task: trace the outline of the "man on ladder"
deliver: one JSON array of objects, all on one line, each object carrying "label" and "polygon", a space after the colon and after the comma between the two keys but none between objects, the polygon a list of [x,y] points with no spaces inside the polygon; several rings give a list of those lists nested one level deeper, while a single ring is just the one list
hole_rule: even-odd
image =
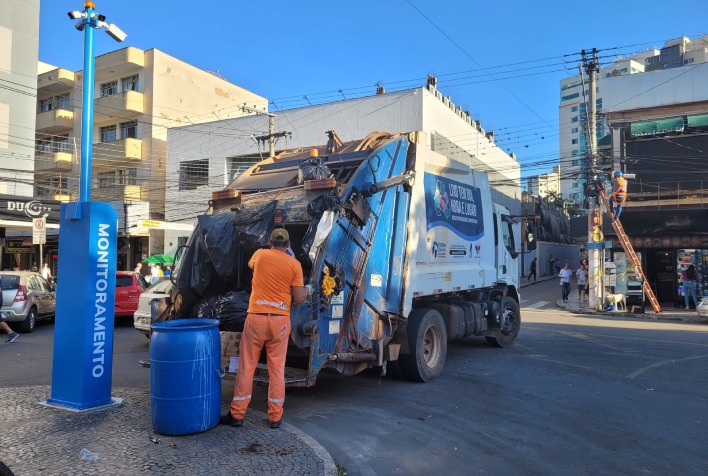
[{"label": "man on ladder", "polygon": [[[616,220],[618,220],[627,197],[627,182],[621,171],[616,171],[613,173],[612,186],[612,193],[609,201],[610,207],[610,211]],[[616,205],[616,212],[615,209],[615,203]]]}]

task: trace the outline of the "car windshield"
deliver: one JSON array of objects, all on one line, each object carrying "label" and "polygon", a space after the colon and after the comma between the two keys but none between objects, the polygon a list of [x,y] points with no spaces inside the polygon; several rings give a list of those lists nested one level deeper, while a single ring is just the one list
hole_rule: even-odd
[{"label": "car windshield", "polygon": [[161,294],[168,294],[172,286],[172,282],[168,279],[164,279],[153,285],[147,290],[148,293]]},{"label": "car windshield", "polygon": [[131,276],[116,276],[116,287],[128,287],[133,285],[133,277]]},{"label": "car windshield", "polygon": [[3,290],[15,290],[19,288],[20,282],[20,276],[16,275],[1,275],[0,278],[1,282],[1,286]]}]

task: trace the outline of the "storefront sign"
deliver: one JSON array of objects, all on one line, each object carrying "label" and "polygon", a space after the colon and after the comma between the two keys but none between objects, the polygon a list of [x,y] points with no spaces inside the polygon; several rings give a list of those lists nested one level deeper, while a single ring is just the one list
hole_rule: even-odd
[{"label": "storefront sign", "polygon": [[61,202],[53,200],[40,200],[28,199],[25,197],[21,197],[9,195],[0,195],[0,219],[26,221],[30,219],[45,217],[48,223],[59,224],[60,210]]},{"label": "storefront sign", "polygon": [[11,253],[29,253],[32,251],[31,242],[29,246],[25,246],[23,240],[7,240],[6,245],[6,252]]}]

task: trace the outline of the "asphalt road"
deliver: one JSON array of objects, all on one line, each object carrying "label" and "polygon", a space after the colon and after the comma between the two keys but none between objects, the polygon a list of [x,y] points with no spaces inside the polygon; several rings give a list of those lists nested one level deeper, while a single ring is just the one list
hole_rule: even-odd
[{"label": "asphalt road", "polygon": [[[450,474],[662,474],[702,475],[708,472],[707,426],[708,422],[708,371],[708,324],[628,320],[589,316],[574,316],[544,304],[536,309],[524,308],[522,328],[517,344],[504,350],[490,347],[482,340],[450,343],[445,371],[440,379],[424,385],[368,372],[351,378],[322,373],[315,388],[288,388],[284,418],[319,441],[351,475],[428,474],[443,472]],[[50,383],[52,324],[41,324],[33,334],[25,334],[13,345],[0,345],[0,386]],[[147,340],[126,324],[115,329],[113,386],[149,389],[149,370],[137,367],[137,361],[148,357]],[[523,302],[528,306],[557,299],[558,287],[553,280],[523,289]],[[255,387],[253,406],[265,410],[265,388]],[[224,406],[230,398],[232,382],[224,381]]]}]

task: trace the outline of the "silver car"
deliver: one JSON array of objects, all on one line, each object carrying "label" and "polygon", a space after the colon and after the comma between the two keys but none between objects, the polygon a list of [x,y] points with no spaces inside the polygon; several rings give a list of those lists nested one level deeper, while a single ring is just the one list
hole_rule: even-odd
[{"label": "silver car", "polygon": [[0,311],[5,317],[7,322],[20,322],[20,332],[29,333],[33,331],[38,318],[54,319],[56,304],[56,298],[55,287],[48,282],[38,272],[22,271],[2,271],[0,275],[0,285],[3,299]]},{"label": "silver car", "polygon": [[152,320],[152,311],[153,301],[163,301],[170,296],[173,285],[169,277],[166,277],[151,286],[140,295],[137,309],[134,314],[134,328],[148,337],[150,337]]}]

